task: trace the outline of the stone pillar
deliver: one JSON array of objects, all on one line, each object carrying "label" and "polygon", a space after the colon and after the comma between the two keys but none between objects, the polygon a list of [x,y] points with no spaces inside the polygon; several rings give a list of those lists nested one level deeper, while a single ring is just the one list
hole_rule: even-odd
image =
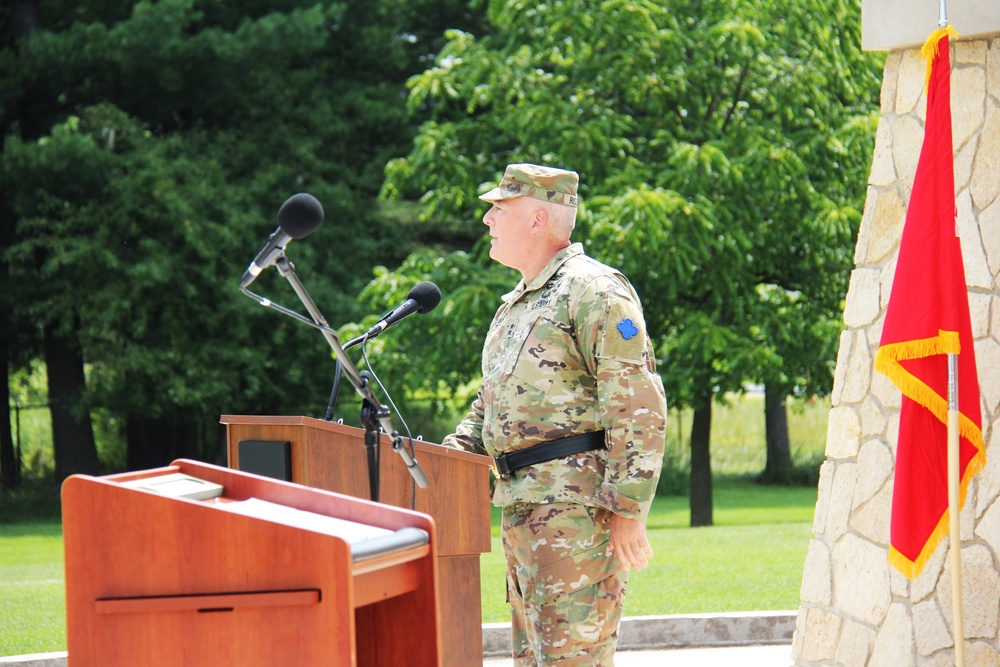
[{"label": "stone pillar", "polygon": [[[828,424],[826,459],[822,465],[811,541],[805,563],[792,657],[796,666],[879,667],[946,667],[954,664],[948,541],[940,545],[919,577],[910,582],[888,563],[889,523],[901,392],[873,367],[893,278],[900,237],[923,137],[925,115],[924,64],[917,49],[891,51],[886,60],[881,97],[882,112],[846,306]],[[953,43],[951,85],[958,229],[963,250],[982,399],[987,467],[973,478],[961,516],[966,662],[969,667],[1000,667],[1000,428],[994,428],[1000,415],[1000,137],[1000,35]]]}]

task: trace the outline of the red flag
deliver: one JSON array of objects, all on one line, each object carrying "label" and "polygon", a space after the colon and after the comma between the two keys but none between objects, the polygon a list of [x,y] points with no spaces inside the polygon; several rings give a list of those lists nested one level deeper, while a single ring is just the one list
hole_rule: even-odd
[{"label": "red flag", "polygon": [[963,505],[970,479],[985,465],[980,396],[962,254],[956,226],[950,93],[949,35],[958,36],[950,26],[934,32],[923,48],[923,56],[929,60],[925,133],[900,244],[896,270],[875,366],[902,391],[890,530],[890,563],[911,580],[916,577],[949,530],[947,466],[948,354],[958,354],[960,497]]}]

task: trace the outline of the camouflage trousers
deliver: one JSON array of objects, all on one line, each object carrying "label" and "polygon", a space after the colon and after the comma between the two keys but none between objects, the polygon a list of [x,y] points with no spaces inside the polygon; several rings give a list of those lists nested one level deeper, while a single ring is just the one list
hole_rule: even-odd
[{"label": "camouflage trousers", "polygon": [[514,667],[557,666],[561,667],[612,666],[626,588],[628,573],[611,552],[609,527],[611,514],[608,510],[569,503],[533,504],[520,503],[503,508],[502,536],[507,568],[507,595],[511,610]]}]

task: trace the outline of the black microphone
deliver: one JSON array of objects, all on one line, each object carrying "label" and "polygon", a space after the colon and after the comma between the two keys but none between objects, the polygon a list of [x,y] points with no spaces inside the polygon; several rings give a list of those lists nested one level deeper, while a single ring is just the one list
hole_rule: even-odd
[{"label": "black microphone", "polygon": [[316,198],[306,193],[300,193],[292,196],[283,203],[278,212],[278,226],[261,249],[242,277],[239,289],[245,289],[261,272],[275,263],[291,240],[304,238],[315,231],[323,221],[324,214],[322,206]]},{"label": "black microphone", "polygon": [[432,282],[424,281],[414,286],[407,295],[407,300],[380,319],[378,323],[369,329],[363,338],[370,339],[413,313],[426,313],[431,311],[440,303],[441,297],[440,289]]}]

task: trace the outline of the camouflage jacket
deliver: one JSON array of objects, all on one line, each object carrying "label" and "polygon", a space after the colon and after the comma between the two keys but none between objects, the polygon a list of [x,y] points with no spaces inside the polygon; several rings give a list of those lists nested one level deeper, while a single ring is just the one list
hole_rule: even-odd
[{"label": "camouflage jacket", "polygon": [[493,501],[500,506],[518,502],[574,502],[605,508],[631,518],[645,518],[651,502],[662,462],[665,433],[666,401],[636,293],[623,275],[583,254],[582,245],[574,244],[556,254],[535,279],[504,296],[485,341],[482,359],[483,383],[469,413],[443,444],[491,456],[532,447],[557,438],[604,429],[607,433],[607,448],[539,464],[515,472],[510,479],[497,479]]}]

